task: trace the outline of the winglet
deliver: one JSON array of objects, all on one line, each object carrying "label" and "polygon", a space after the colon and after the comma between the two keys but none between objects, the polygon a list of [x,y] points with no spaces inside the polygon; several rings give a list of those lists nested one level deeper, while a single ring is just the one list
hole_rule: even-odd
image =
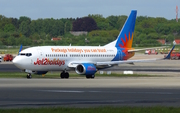
[{"label": "winglet", "polygon": [[174,45],[168,54],[164,59],[170,59],[171,58],[171,54],[175,47],[175,45]]},{"label": "winglet", "polygon": [[19,50],[19,51],[18,55],[22,50],[22,43]]}]

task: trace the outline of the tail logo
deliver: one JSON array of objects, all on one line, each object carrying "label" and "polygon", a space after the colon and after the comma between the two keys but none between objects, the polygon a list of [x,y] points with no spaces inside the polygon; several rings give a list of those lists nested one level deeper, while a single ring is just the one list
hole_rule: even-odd
[{"label": "tail logo", "polygon": [[[128,38],[126,34],[125,33],[125,38],[123,39],[122,37],[121,40],[123,44],[119,44],[120,47],[123,48],[131,48],[132,47],[133,37],[133,32],[131,37],[130,35],[130,32],[129,33],[129,34]],[[124,41],[124,39],[125,39],[125,40]]]}]

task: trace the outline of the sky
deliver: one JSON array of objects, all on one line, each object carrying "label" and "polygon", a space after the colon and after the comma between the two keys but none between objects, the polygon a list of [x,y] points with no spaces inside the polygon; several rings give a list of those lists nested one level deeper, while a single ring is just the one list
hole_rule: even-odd
[{"label": "sky", "polygon": [[[5,17],[9,17],[18,18],[21,16],[25,16],[29,17],[33,20],[35,20],[39,18],[52,18],[56,19],[65,18],[74,18],[87,16],[90,14],[99,14],[104,16],[102,17],[107,17],[113,15],[115,16],[120,15],[126,15],[128,16],[130,14],[131,10],[137,10],[137,16],[159,17],[163,17],[169,20],[171,19],[175,19],[176,17],[176,6],[179,6],[179,10],[180,8],[180,0],[0,0],[0,15],[4,15]],[[180,18],[180,14],[179,12],[179,16]]]}]

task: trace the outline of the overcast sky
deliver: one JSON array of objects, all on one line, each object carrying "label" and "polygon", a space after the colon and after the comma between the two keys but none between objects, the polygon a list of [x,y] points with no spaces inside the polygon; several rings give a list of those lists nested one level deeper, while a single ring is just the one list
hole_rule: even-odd
[{"label": "overcast sky", "polygon": [[132,9],[136,9],[137,11],[137,16],[159,17],[164,17],[167,19],[175,19],[176,17],[176,5],[180,7],[180,0],[0,0],[0,15],[3,15],[7,17],[11,17],[18,18],[21,16],[25,16],[29,17],[33,20],[35,20],[39,18],[52,18],[56,19],[65,18],[74,18],[88,16],[88,14],[100,14],[104,16],[102,17],[107,17],[113,15],[129,15]]}]

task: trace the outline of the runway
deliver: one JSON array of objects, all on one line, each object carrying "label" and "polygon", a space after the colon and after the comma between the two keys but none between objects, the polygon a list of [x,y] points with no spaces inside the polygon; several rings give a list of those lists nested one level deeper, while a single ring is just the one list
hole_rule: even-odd
[{"label": "runway", "polygon": [[[0,78],[0,108],[11,108],[34,107],[54,107],[58,106],[73,107],[86,107],[109,106],[180,106],[180,79],[179,75],[180,69],[180,65],[179,60],[162,60],[164,61],[159,61],[143,63],[136,63],[133,65],[125,64],[106,69],[102,71],[109,71],[121,73],[126,70],[130,71],[134,71],[134,73],[151,74],[156,74],[167,75],[169,76],[157,77],[98,77],[97,75],[95,79],[86,79],[85,77],[79,78],[59,79],[49,79],[43,78],[39,79],[35,78],[29,79],[21,79],[23,78],[12,79]],[[12,63],[8,62],[0,63],[0,72],[22,72],[18,69]],[[146,57],[141,55],[136,55],[135,59]],[[147,56],[150,58],[155,56]]]},{"label": "runway", "polygon": [[180,77],[128,77],[130,78],[125,77],[101,78],[102,77],[95,79],[0,79],[0,108],[10,108],[33,107],[51,107],[51,106],[55,107],[59,106],[66,107],[86,107],[109,106],[180,106]]}]

